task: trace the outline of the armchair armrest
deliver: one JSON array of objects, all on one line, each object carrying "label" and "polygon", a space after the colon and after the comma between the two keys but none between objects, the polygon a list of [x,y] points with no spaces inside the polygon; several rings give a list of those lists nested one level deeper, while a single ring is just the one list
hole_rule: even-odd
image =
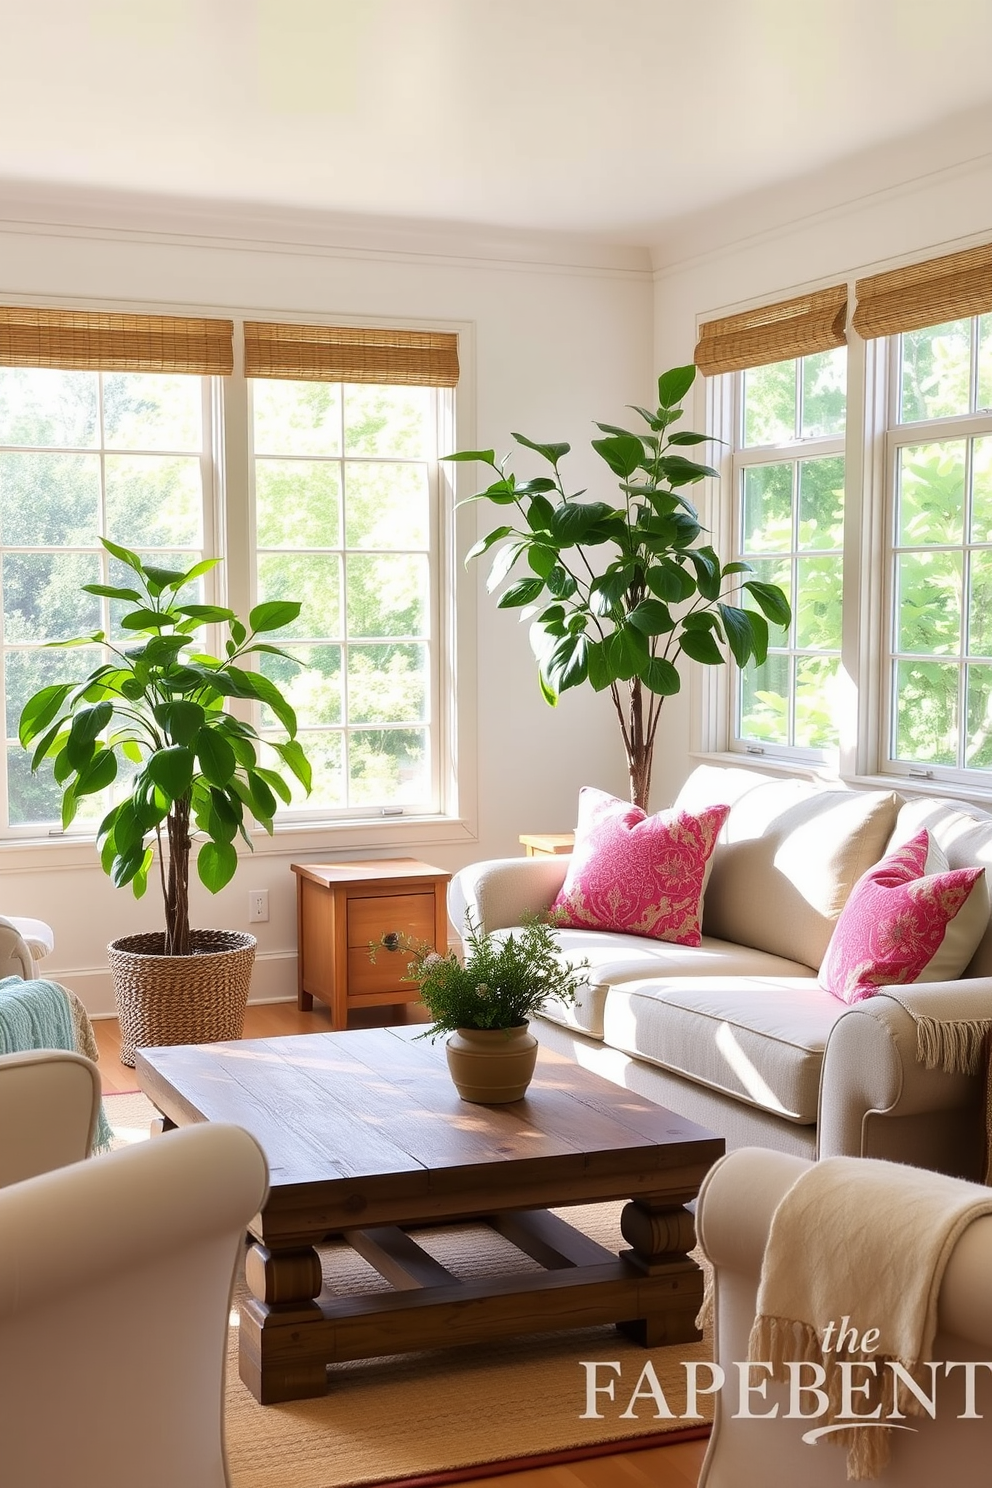
[{"label": "armchair armrest", "polygon": [[6,916],[0,915],[0,977],[19,976],[25,980],[35,979],[37,974],[30,946],[23,936],[17,924]]},{"label": "armchair armrest", "polygon": [[542,913],[548,909],[562,886],[570,860],[566,854],[557,856],[487,860],[469,866],[454,875],[448,888],[448,912],[452,923],[460,935],[464,934],[467,913],[483,932],[520,925],[525,915]]},{"label": "armchair armrest", "polygon": [[918,1029],[913,1015],[967,1023],[992,1017],[992,978],[972,978],[949,982],[890,987],[851,1008],[834,1026],[827,1043],[821,1080],[818,1128],[818,1156],[846,1155],[883,1157],[971,1177],[978,1176],[983,1135],[980,1074],[950,1073],[941,1068],[927,1068],[918,1058]]}]

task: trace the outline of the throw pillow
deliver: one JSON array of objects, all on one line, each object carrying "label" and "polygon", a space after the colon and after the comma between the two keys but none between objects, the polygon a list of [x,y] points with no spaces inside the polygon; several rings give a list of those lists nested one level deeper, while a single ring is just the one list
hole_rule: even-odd
[{"label": "throw pillow", "polygon": [[946,858],[924,829],[860,877],[839,917],[819,973],[820,986],[850,1005],[874,995],[880,986],[956,979],[969,963],[989,922],[989,900],[984,867],[969,867],[948,871]]},{"label": "throw pillow", "polygon": [[700,945],[701,903],[707,864],[730,807],[716,804],[697,813],[676,809],[649,816],[641,809],[595,788],[584,787],[580,792],[575,842],[565,881],[550,911],[559,926],[626,932],[690,946]]}]

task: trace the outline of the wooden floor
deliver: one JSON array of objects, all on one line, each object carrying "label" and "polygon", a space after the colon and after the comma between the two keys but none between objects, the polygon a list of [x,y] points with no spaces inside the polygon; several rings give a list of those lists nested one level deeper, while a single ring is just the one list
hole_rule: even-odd
[{"label": "wooden floor", "polygon": [[[693,1441],[590,1459],[578,1462],[474,1479],[470,1488],[696,1488],[707,1442]],[[329,1011],[317,1002],[312,1013],[299,1013],[294,1002],[253,1005],[246,1010],[245,1038],[263,1038],[331,1030]],[[109,1094],[137,1090],[134,1070],[121,1065],[119,1032],[116,1020],[102,1019],[94,1022],[104,1089]],[[369,1023],[425,1020],[426,1014],[417,1005],[375,1011],[361,1021]],[[447,1488],[462,1488],[461,1484],[450,1484]]]}]

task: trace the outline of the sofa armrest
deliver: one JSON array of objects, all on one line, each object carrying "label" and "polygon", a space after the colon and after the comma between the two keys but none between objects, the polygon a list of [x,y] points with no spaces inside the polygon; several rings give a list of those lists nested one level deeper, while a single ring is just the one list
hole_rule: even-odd
[{"label": "sofa armrest", "polygon": [[448,886],[448,912],[452,923],[460,935],[464,934],[467,913],[483,932],[520,925],[525,915],[541,914],[549,908],[563,884],[570,859],[567,855],[489,860],[470,865],[456,873]]},{"label": "sofa armrest", "polygon": [[[980,1139],[980,1077],[925,1067],[919,1060],[917,1026],[911,1013],[930,1018],[972,1022],[992,1016],[992,978],[974,978],[948,982],[888,988],[851,1008],[834,1026],[826,1045],[821,1082],[818,1127],[818,1155],[889,1156],[908,1163],[919,1159],[918,1142],[931,1139],[946,1150],[930,1154],[919,1166],[939,1166],[950,1173],[959,1169],[961,1158],[972,1161],[961,1145],[973,1146]],[[897,1150],[888,1150],[885,1136],[879,1139],[879,1122],[903,1121],[908,1142],[902,1153],[894,1124],[889,1134]]]}]

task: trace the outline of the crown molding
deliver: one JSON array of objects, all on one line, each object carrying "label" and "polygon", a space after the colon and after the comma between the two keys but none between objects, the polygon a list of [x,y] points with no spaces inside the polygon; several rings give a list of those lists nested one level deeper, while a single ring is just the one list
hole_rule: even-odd
[{"label": "crown molding", "polygon": [[[671,222],[652,242],[651,257],[655,280],[741,253],[788,234],[804,231],[932,189],[992,171],[992,149],[975,147],[992,139],[992,104],[958,114],[945,124],[850,157],[790,181],[778,183]],[[943,240],[956,240],[957,234],[943,234]]]},{"label": "crown molding", "polygon": [[0,231],[74,237],[90,237],[181,245],[227,251],[282,253],[484,268],[493,267],[651,279],[651,256],[648,248],[553,233],[519,231],[464,223],[346,215],[242,203],[216,202],[9,180],[0,182]]}]

